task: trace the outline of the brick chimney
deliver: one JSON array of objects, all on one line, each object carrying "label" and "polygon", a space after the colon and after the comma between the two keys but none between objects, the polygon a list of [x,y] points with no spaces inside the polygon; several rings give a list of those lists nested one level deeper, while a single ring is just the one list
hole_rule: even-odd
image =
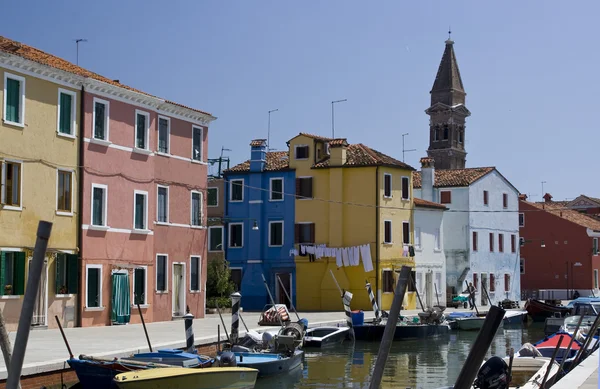
[{"label": "brick chimney", "polygon": [[250,170],[252,172],[260,172],[264,171],[266,162],[266,154],[267,150],[266,139],[256,139],[251,141],[250,145],[251,147]]},{"label": "brick chimney", "polygon": [[526,194],[519,194],[519,200],[524,201],[526,201],[528,197]]},{"label": "brick chimney", "polygon": [[421,199],[428,201],[433,201],[433,189],[435,178],[434,159],[429,157],[424,157],[420,159],[421,167]]},{"label": "brick chimney", "polygon": [[346,163],[347,149],[348,145],[347,141],[344,137],[343,139],[334,139],[329,142],[330,154],[330,166],[342,166]]},{"label": "brick chimney", "polygon": [[552,196],[548,193],[546,193],[543,197],[546,203],[547,202],[551,202],[552,200]]}]

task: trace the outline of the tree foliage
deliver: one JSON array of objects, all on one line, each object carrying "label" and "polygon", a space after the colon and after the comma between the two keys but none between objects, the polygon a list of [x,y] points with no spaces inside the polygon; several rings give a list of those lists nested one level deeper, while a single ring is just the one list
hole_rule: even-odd
[{"label": "tree foliage", "polygon": [[235,286],[230,277],[230,270],[226,261],[216,260],[212,260],[208,262],[207,281],[207,298],[216,297],[229,297],[235,290]]}]

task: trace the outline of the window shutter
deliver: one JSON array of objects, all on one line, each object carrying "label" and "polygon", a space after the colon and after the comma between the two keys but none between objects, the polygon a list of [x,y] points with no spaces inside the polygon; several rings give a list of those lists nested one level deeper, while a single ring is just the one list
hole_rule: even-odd
[{"label": "window shutter", "polygon": [[144,304],[144,293],[145,273],[144,269],[134,269],[135,277],[134,294],[135,292],[134,301],[135,304]]},{"label": "window shutter", "polygon": [[294,237],[294,243],[300,243],[300,226],[299,224],[295,224]]},{"label": "window shutter", "polygon": [[297,197],[300,196],[301,192],[301,179],[297,178],[296,179],[296,195]]},{"label": "window shutter", "polygon": [[14,122],[20,122],[19,113],[20,115],[20,81],[8,78],[7,80],[6,113],[8,120]]},{"label": "window shutter", "polygon": [[408,199],[409,197],[409,179],[406,177],[402,177],[402,198],[404,199]]},{"label": "window shutter", "polygon": [[78,256],[75,254],[67,254],[67,264],[66,262],[67,269],[67,288],[69,294],[78,294],[79,278],[79,265]]},{"label": "window shutter", "polygon": [[25,252],[17,252],[15,256],[15,277],[14,281],[13,290],[15,295],[24,295],[25,275]]},{"label": "window shutter", "polygon": [[310,243],[315,243],[315,225],[316,224],[312,223],[310,225]]},{"label": "window shutter", "polygon": [[5,278],[6,266],[6,256],[4,251],[0,251],[0,295],[4,295]]},{"label": "window shutter", "polygon": [[[306,197],[313,198],[313,181],[312,177],[311,177],[307,179],[307,188],[308,196]],[[313,226],[313,231],[314,229],[314,224]]]}]

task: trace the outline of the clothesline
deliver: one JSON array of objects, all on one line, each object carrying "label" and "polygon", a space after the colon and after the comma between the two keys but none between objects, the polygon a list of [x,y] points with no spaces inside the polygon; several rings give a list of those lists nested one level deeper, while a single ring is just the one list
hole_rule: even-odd
[{"label": "clothesline", "polygon": [[324,244],[314,245],[300,245],[300,249],[294,249],[290,250],[290,255],[313,255],[315,259],[319,259],[323,257],[336,258],[336,265],[339,267],[359,266],[361,257],[362,257],[363,266],[365,272],[373,271],[373,267],[370,248],[370,243],[357,246],[332,248],[334,247],[328,247]]}]

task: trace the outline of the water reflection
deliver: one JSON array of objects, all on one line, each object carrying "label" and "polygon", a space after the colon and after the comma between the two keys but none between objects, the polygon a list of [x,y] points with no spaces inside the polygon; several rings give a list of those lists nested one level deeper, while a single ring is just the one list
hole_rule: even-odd
[{"label": "water reflection", "polygon": [[[394,342],[385,368],[381,388],[407,388],[432,389],[454,384],[478,332],[462,332],[454,331],[445,337],[410,341]],[[303,366],[290,374],[267,379],[258,379],[256,389],[275,389],[339,388],[368,389],[370,376],[379,348],[379,343],[357,342],[353,345],[350,343],[326,349],[306,349]],[[533,343],[543,338],[543,324],[536,323],[523,329],[500,329],[494,340],[487,355],[507,356],[511,346],[517,351],[524,342]]]}]

